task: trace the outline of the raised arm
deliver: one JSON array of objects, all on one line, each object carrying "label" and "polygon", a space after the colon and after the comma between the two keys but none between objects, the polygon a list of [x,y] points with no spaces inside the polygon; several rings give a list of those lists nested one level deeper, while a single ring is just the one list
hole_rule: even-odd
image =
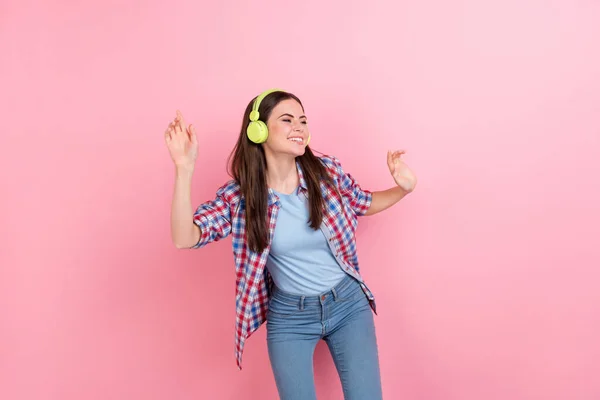
[{"label": "raised arm", "polygon": [[177,110],[175,119],[170,123],[165,132],[165,141],[175,166],[175,182],[171,208],[171,238],[174,245],[178,248],[188,248],[197,243],[201,235],[200,228],[194,222],[194,212],[191,201],[191,187],[193,174],[198,151],[198,146],[195,129],[192,125],[186,126],[181,112]]},{"label": "raised arm", "polygon": [[414,190],[417,180],[415,175],[408,167],[400,157],[406,152],[400,151],[388,152],[387,161],[390,172],[396,184],[392,187],[388,189],[379,191],[372,191],[362,188],[352,175],[344,171],[339,160],[334,157],[330,157],[324,160],[331,160],[338,176],[340,184],[341,193],[346,197],[357,216],[367,216],[376,214],[387,209],[398,202],[408,194]]}]

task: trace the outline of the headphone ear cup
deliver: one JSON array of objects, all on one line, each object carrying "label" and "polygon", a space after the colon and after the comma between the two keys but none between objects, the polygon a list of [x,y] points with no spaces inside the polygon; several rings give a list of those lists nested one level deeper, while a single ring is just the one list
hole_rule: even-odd
[{"label": "headphone ear cup", "polygon": [[262,121],[258,120],[259,121],[254,121],[249,124],[247,128],[247,135],[249,139],[254,143],[259,144],[263,143],[267,140],[268,136],[268,129],[266,124]]}]

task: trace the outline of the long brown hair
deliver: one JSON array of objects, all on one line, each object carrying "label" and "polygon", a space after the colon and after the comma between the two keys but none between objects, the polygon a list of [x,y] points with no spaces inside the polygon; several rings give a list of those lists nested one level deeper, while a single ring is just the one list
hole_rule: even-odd
[{"label": "long brown hair", "polygon": [[[267,247],[269,240],[268,220],[267,216],[268,208],[268,189],[266,177],[267,167],[263,145],[254,143],[247,138],[246,130],[249,122],[249,117],[255,98],[249,102],[244,113],[239,138],[229,157],[230,165],[228,169],[230,175],[237,181],[241,188],[241,192],[245,200],[245,227],[249,246],[252,251],[261,252]],[[320,185],[321,179],[333,187],[333,182],[325,167],[318,157],[314,155],[311,149],[307,146],[303,155],[296,158],[300,165],[307,185],[309,205],[309,222],[312,229],[319,229],[323,218],[323,199]],[[263,99],[259,107],[260,120],[266,123],[273,109],[283,100],[292,99],[296,100],[304,110],[302,103],[295,95],[288,92],[273,92]]]}]

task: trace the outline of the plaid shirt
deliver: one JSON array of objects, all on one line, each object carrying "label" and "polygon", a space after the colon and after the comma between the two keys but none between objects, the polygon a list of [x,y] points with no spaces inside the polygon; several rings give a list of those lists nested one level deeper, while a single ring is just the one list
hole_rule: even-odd
[{"label": "plaid shirt", "polygon": [[[194,223],[201,228],[201,236],[198,243],[192,248],[200,248],[214,241],[218,241],[231,235],[236,273],[236,306],[235,353],[238,369],[242,368],[242,355],[245,341],[266,321],[269,297],[273,281],[265,266],[268,257],[271,241],[266,249],[260,254],[250,250],[245,232],[245,203],[238,183],[232,179],[218,189],[214,199],[203,203],[198,207],[194,215]],[[324,226],[330,234],[331,247],[345,272],[357,279],[370,302],[372,310],[376,313],[374,296],[368,288],[360,275],[356,248],[355,233],[357,225],[357,216],[364,215],[371,204],[372,192],[362,189],[351,175],[344,172],[338,158],[323,155],[320,159],[332,177],[344,201],[340,204],[338,192],[332,190],[322,182],[321,189],[325,203]],[[269,189],[268,200],[268,216],[270,237],[272,238],[280,205],[278,196]],[[299,192],[308,196],[307,187],[300,164],[297,163],[299,178]]]}]

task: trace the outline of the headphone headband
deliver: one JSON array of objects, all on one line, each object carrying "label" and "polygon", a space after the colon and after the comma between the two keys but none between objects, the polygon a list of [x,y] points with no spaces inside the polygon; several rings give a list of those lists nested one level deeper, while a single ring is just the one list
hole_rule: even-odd
[{"label": "headphone headband", "polygon": [[254,122],[259,120],[260,115],[258,111],[260,104],[265,97],[274,92],[280,91],[284,91],[283,90],[275,88],[271,89],[270,89],[263,92],[258,96],[253,104],[252,110],[250,114],[250,121]]}]

